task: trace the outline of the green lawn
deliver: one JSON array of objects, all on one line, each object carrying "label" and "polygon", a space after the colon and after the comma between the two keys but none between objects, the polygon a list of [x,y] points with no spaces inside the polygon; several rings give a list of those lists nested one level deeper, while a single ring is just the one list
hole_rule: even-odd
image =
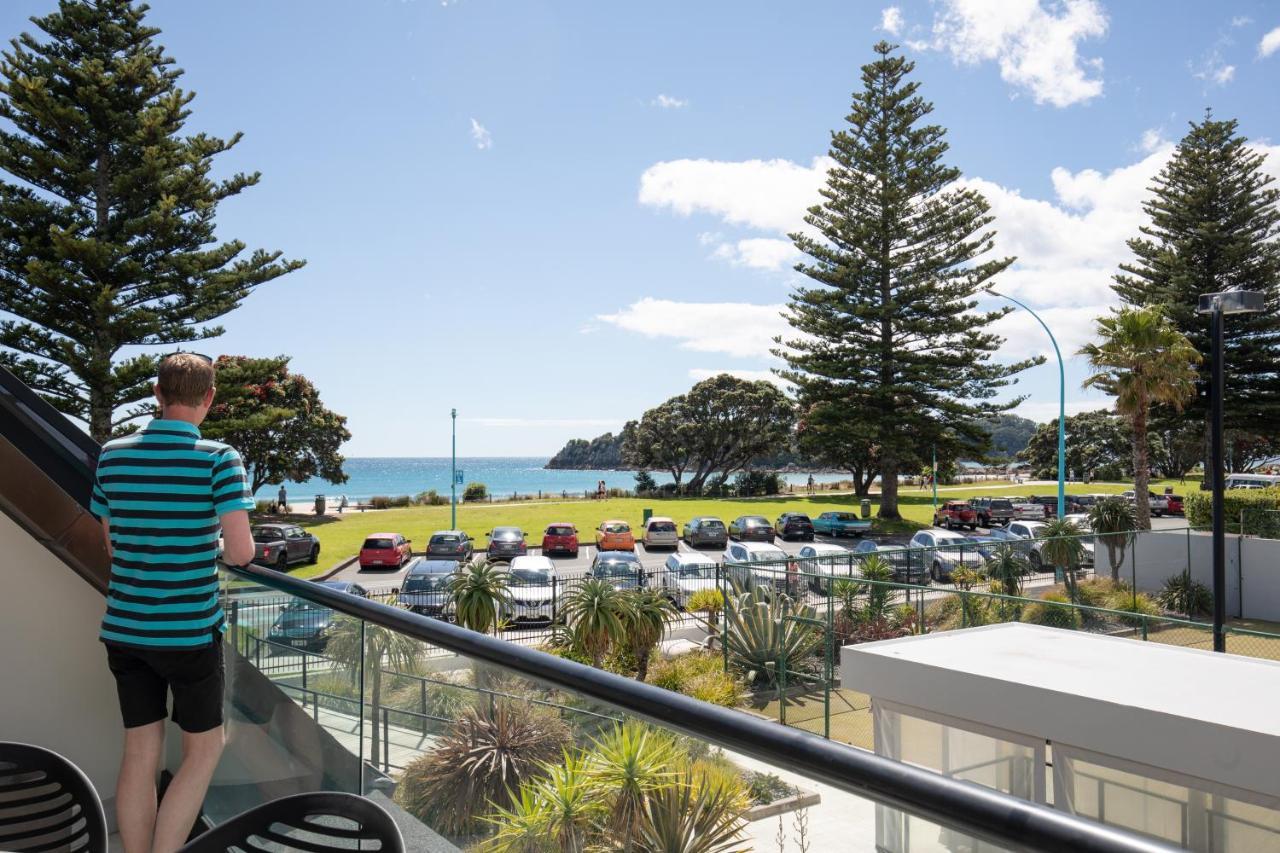
[{"label": "green lawn", "polygon": [[[483,545],[485,533],[497,525],[516,525],[528,532],[530,542],[536,545],[545,526],[553,522],[574,522],[585,540],[591,540],[591,531],[604,519],[620,518],[639,528],[645,508],[652,508],[655,515],[668,516],[680,524],[694,515],[713,515],[728,521],[742,514],[760,514],[772,519],[787,510],[817,514],[827,510],[857,510],[857,500],[850,494],[820,494],[748,499],[666,499],[618,498],[592,502],[583,500],[459,505],[458,525]],[[315,575],[343,557],[355,554],[364,538],[371,533],[385,531],[400,532],[414,540],[415,548],[424,548],[431,532],[449,527],[450,507],[418,507],[363,512],[349,511],[339,518],[297,519],[320,539],[324,556],[319,567],[302,568],[293,573],[302,577]],[[931,523],[931,491],[908,486],[900,492],[900,507],[905,521],[888,524],[876,520],[876,531],[888,533],[906,533]],[[939,488],[939,500],[980,495],[1026,495],[1032,493],[1053,493],[1053,487],[1020,485],[990,489],[968,486]],[[1131,484],[1072,484],[1070,493],[1120,493]],[[1171,480],[1151,482],[1153,492],[1171,484],[1180,494],[1188,488]],[[873,495],[873,516],[879,499]]]}]

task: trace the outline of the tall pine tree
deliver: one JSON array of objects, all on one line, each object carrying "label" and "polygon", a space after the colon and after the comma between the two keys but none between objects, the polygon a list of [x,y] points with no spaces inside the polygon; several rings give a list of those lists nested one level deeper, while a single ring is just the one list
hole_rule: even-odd
[{"label": "tall pine tree", "polygon": [[1205,359],[1198,367],[1195,395],[1179,416],[1169,407],[1154,408],[1152,419],[1157,430],[1172,431],[1188,421],[1205,425],[1209,416],[1210,334],[1208,318],[1197,313],[1198,295],[1232,289],[1260,290],[1267,295],[1265,312],[1229,317],[1225,323],[1224,354],[1226,389],[1224,418],[1227,428],[1264,435],[1280,435],[1280,239],[1280,191],[1273,187],[1274,179],[1261,170],[1266,156],[1248,147],[1234,120],[1217,121],[1208,113],[1202,122],[1193,124],[1155,180],[1151,197],[1142,205],[1150,223],[1140,228],[1141,235],[1127,242],[1136,260],[1123,265],[1112,287],[1125,303],[1136,306],[1164,305],[1167,316]]},{"label": "tall pine tree", "polygon": [[821,234],[821,240],[798,232],[791,239],[809,259],[795,267],[818,285],[796,289],[790,300],[788,318],[799,335],[775,351],[789,366],[779,373],[796,385],[802,400],[841,407],[843,416],[863,425],[878,457],[881,480],[880,517],[898,518],[898,475],[918,470],[932,444],[984,446],[989,438],[979,422],[1020,402],[993,403],[992,398],[1036,359],[1007,365],[991,361],[1003,341],[988,326],[1010,310],[978,311],[975,296],[987,281],[1014,262],[1012,258],[978,260],[994,245],[989,206],[978,191],[954,186],[961,172],[941,162],[947,148],[942,127],[923,123],[933,106],[916,94],[920,84],[906,80],[914,65],[893,54],[895,46],[882,42],[874,47],[880,58],[862,68],[863,89],[854,95],[847,128],[833,133],[830,154],[837,164],[829,171],[822,203],[810,209],[805,221]]},{"label": "tall pine tree", "polygon": [[[122,0],[60,0],[57,12],[31,20],[46,38],[22,34],[0,60],[0,115],[9,125],[0,131],[0,167],[12,180],[0,180],[0,310],[12,316],[0,322],[0,360],[65,413],[85,420],[98,441],[151,408],[139,403],[150,396],[157,356],[144,350],[218,336],[223,330],[209,323],[237,307],[255,286],[301,267],[302,261],[280,260],[280,253],[260,250],[244,255],[244,242],[216,242],[214,218],[219,202],[257,183],[259,174],[236,174],[222,181],[210,178],[213,158],[238,143],[239,133],[226,140],[203,134],[183,135],[193,94],[177,87],[182,73],[154,40],[159,31],[142,23],[147,7]],[[143,347],[144,352],[117,359],[124,347]]]}]

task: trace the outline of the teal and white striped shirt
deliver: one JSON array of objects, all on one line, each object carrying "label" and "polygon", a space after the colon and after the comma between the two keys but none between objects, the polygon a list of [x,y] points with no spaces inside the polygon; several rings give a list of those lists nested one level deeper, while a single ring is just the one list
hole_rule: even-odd
[{"label": "teal and white striped shirt", "polygon": [[197,427],[184,421],[155,419],[140,432],[106,442],[99,457],[89,510],[109,522],[112,551],[110,581],[100,639],[115,644],[152,648],[197,648],[218,640],[225,625],[219,601],[216,562],[221,514],[255,507],[239,453],[224,443],[202,439]]}]

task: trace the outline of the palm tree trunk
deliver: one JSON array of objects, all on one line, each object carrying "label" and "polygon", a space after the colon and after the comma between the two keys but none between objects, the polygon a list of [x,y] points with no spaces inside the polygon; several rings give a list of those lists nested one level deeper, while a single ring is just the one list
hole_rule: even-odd
[{"label": "palm tree trunk", "polygon": [[1135,495],[1135,517],[1137,530],[1151,530],[1149,494],[1149,460],[1147,436],[1147,426],[1148,404],[1143,396],[1138,401],[1132,418]]},{"label": "palm tree trunk", "polygon": [[636,680],[642,682],[646,681],[650,658],[651,653],[651,649],[647,648],[636,653],[637,667],[637,671]]}]

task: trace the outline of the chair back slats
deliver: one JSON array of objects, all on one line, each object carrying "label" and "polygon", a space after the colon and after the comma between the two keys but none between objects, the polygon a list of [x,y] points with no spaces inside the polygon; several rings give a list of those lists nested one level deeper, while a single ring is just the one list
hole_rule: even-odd
[{"label": "chair back slats", "polygon": [[391,816],[372,801],[356,795],[331,792],[319,792],[281,798],[249,810],[223,823],[190,842],[179,853],[333,853],[337,851],[375,851],[379,853],[404,853],[403,839]]},{"label": "chair back slats", "polygon": [[27,744],[0,742],[0,850],[24,853],[53,853],[58,850],[76,853],[105,853],[107,846],[106,824],[101,802],[89,781],[75,765],[50,750]]}]

